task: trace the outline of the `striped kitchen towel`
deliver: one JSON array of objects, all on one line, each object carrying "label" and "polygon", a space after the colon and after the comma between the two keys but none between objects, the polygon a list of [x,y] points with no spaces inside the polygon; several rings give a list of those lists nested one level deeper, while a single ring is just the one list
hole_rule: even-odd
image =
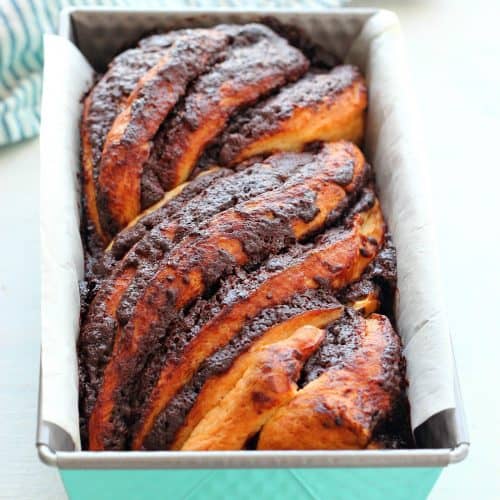
[{"label": "striped kitchen towel", "polygon": [[53,33],[57,31],[60,10],[67,6],[111,6],[151,8],[156,7],[197,7],[201,8],[222,7],[229,9],[233,7],[260,8],[285,8],[289,7],[326,8],[339,4],[337,0],[0,0],[0,146],[36,136],[39,130],[41,87],[43,59],[42,40],[43,33]]}]

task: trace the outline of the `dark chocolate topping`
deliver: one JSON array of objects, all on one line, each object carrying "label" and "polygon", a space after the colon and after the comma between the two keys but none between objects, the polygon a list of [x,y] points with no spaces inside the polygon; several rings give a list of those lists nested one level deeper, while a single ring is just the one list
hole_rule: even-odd
[{"label": "dark chocolate topping", "polygon": [[92,145],[94,165],[94,177],[98,178],[100,158],[106,137],[114,120],[120,111],[125,99],[132,91],[141,77],[159,61],[163,55],[163,50],[169,47],[179,35],[178,31],[161,36],[161,42],[158,46],[153,39],[144,47],[130,49],[117,56],[111,63],[107,72],[97,82],[91,91],[91,103],[87,117],[87,125],[90,131],[90,137]]},{"label": "dark chocolate topping", "polygon": [[325,339],[319,348],[309,359],[304,366],[301,379],[299,385],[302,387],[318,377],[327,370],[332,367],[339,367],[352,356],[359,346],[359,333],[362,327],[362,318],[350,309],[346,309],[344,315],[338,320],[329,325],[326,331]]},{"label": "dark chocolate topping", "polygon": [[290,44],[296,47],[304,53],[310,61],[312,67],[318,68],[329,69],[341,63],[340,58],[320,45],[312,41],[311,39],[302,29],[288,23],[284,23],[273,17],[264,17],[259,21],[271,28],[275,32],[287,39]]},{"label": "dark chocolate topping", "polygon": [[290,84],[280,89],[278,93],[260,102],[234,117],[218,141],[220,148],[219,159],[222,164],[231,164],[236,156],[245,146],[262,137],[279,130],[283,121],[291,117],[295,109],[317,106],[327,100],[332,101],[338,93],[344,91],[360,78],[359,70],[352,66],[338,66],[331,71],[324,73],[309,73],[296,82]]},{"label": "dark chocolate topping", "polygon": [[[136,269],[135,275],[120,299],[116,314],[110,316],[103,300],[94,301],[89,310],[79,338],[78,347],[81,359],[85,359],[85,368],[81,368],[81,412],[88,416],[95,403],[95,395],[101,385],[103,370],[109,360],[118,326],[126,328],[134,313],[136,304],[160,267],[166,263],[185,271],[186,277],[191,268],[202,265],[204,286],[208,294],[221,277],[231,274],[238,267],[229,254],[221,251],[218,258],[208,265],[201,261],[198,245],[200,241],[210,238],[212,228],[207,223],[220,212],[231,208],[242,223],[235,225],[232,218],[221,219],[217,229],[242,242],[248,258],[248,268],[295,242],[289,223],[296,217],[309,222],[316,214],[314,193],[304,190],[304,198],[297,199],[288,197],[280,204],[272,203],[275,218],[261,217],[257,214],[268,211],[254,213],[253,209],[245,208],[243,202],[278,188],[286,189],[295,185],[300,185],[317,170],[322,168],[309,153],[301,155],[285,153],[270,157],[265,165],[258,164],[226,177],[218,177],[199,194],[182,205],[165,220],[160,222],[133,246],[109,278],[100,285],[100,296],[105,297],[114,290],[116,277],[131,268]],[[177,314],[172,305],[176,297],[171,297],[159,312],[160,319],[142,341],[140,351],[145,353],[159,343],[169,330],[169,323],[175,320]],[[174,239],[162,232],[165,227],[175,227]],[[170,254],[181,240],[183,244],[179,256]],[[346,176],[342,169],[338,169],[341,180]],[[336,177],[333,171],[331,180],[335,181]],[[138,357],[144,360],[145,354]],[[187,260],[181,257],[189,256]]]},{"label": "dark chocolate topping", "polygon": [[115,238],[111,252],[114,260],[121,260],[131,247],[162,221],[167,220],[178,212],[192,199],[206,191],[208,187],[218,181],[220,178],[225,177],[233,173],[230,169],[219,168],[210,172],[206,172],[204,176],[199,176],[184,187],[182,191],[165,205],[144,217],[131,227],[120,232]]},{"label": "dark chocolate topping", "polygon": [[[145,441],[145,448],[154,450],[167,449],[175,437],[189,411],[194,404],[198,395],[206,381],[224,373],[231,367],[234,361],[239,355],[248,350],[254,341],[270,328],[299,314],[309,310],[334,307],[336,302],[330,291],[315,289],[293,296],[289,302],[263,310],[258,316],[247,321],[238,334],[225,346],[219,349],[204,361],[192,379],[181,389],[157,418],[154,426]],[[137,392],[143,394],[149,392],[142,388]]]},{"label": "dark chocolate topping", "polygon": [[[206,130],[211,136],[196,155],[198,159],[209,144],[223,128],[230,115],[243,105],[250,104],[263,94],[298,78],[308,69],[308,62],[300,52],[296,50],[266,27],[258,24],[251,24],[243,26],[220,26],[216,28],[233,36],[233,41],[228,51],[221,56],[223,60],[195,82],[185,98],[175,109],[171,119],[166,120],[156,136],[150,157],[144,169],[150,192],[160,192],[170,188],[175,179],[175,166],[184,153],[194,146],[190,142],[186,143],[191,133],[209,123]],[[224,104],[228,97],[242,95],[234,105]],[[214,114],[218,122],[209,124]],[[225,110],[217,117],[216,110]]]},{"label": "dark chocolate topping", "polygon": [[[158,311],[159,319],[150,325],[140,341],[136,359],[122,366],[123,376],[112,412],[113,432],[105,436],[106,449],[123,449],[130,446],[131,431],[141,423],[142,411],[164,365],[182,360],[185,347],[199,334],[200,330],[226,308],[246,298],[272,276],[303,260],[308,252],[333,243],[350,227],[354,215],[373,206],[376,198],[372,187],[362,188],[374,178],[367,164],[364,175],[353,187],[354,164],[347,162],[340,168],[332,169],[331,180],[342,186],[350,185],[348,197],[328,216],[326,224],[315,234],[307,234],[302,243],[296,241],[289,222],[293,219],[311,221],[317,214],[315,190],[303,188],[303,195],[264,207],[241,204],[258,196],[261,201],[273,191],[301,185],[321,168],[321,143],[308,145],[308,153],[276,155],[251,159],[231,170],[222,168],[196,178],[164,206],[117,235],[111,251],[98,261],[92,238],[88,237],[85,279],[81,286],[82,328],[78,342],[82,444],[87,447],[87,423],[101,385],[104,370],[111,356],[116,332],[121,327],[125,343],[129,337],[137,304],[148,290],[166,297]],[[216,62],[188,87],[186,97],[181,98],[152,141],[152,153],[141,178],[142,206],[148,206],[161,198],[172,181],[168,167],[191,145],[182,141],[190,132],[204,125],[221,103],[223,86],[236,93],[258,79],[273,78],[274,83],[241,104],[230,109],[202,149],[196,172],[232,158],[239,147],[267,132],[299,106],[315,106],[325,95],[332,96],[351,85],[360,74],[352,67],[339,67],[328,73],[336,59],[312,43],[297,29],[266,20],[289,44],[266,27],[258,24],[217,26],[229,37],[229,49],[222,51]],[[350,303],[375,292],[381,302],[380,311],[392,319],[396,277],[396,252],[388,234],[383,247],[359,280],[334,293],[319,279],[314,280],[320,288],[294,292],[284,303],[263,308],[257,316],[247,315],[243,325],[229,342],[207,358],[161,412],[144,443],[145,449],[168,449],[206,382],[229,370],[235,361],[269,328],[306,311]],[[96,178],[99,173],[99,161],[106,135],[126,99],[142,75],[153,66],[183,31],[151,36],[113,60],[108,72],[95,85],[87,118]],[[378,415],[374,440],[389,448],[412,446],[404,379],[405,368],[400,346],[393,343],[383,354],[383,373],[379,380],[395,403],[390,415]],[[341,318],[327,326],[325,340],[304,366],[298,385],[302,387],[329,369],[341,367],[352,360],[359,348],[362,317],[348,307]],[[175,307],[176,298],[166,283],[154,284],[158,270],[167,265],[184,275],[189,284],[188,270],[202,267],[203,293],[180,309]],[[229,252],[219,249],[208,263],[203,261],[203,246],[215,229],[224,237],[240,241],[249,261],[242,267]],[[134,275],[119,298],[117,313],[111,315],[102,299],[114,292],[117,277],[123,277],[130,271]],[[308,61],[290,45],[297,47],[312,61],[312,72],[295,84],[291,83],[307,71]],[[90,235],[91,228],[83,226],[84,235]],[[232,218],[221,217],[230,211]],[[270,209],[274,217],[266,217]]]}]

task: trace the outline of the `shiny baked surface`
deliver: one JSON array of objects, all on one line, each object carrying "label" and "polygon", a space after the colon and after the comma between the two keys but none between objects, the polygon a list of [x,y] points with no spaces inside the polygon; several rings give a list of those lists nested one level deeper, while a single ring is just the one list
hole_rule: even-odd
[{"label": "shiny baked surface", "polygon": [[82,321],[79,339],[81,428],[84,445],[93,450],[146,449],[332,449],[409,446],[404,367],[399,338],[385,314],[391,317],[396,280],[396,258],[373,185],[373,174],[357,144],[362,143],[367,95],[365,80],[353,66],[318,67],[297,48],[266,26],[254,24],[180,31],[150,37],[116,58],[85,99],[81,130],[84,203],[86,214],[87,273],[82,295]]}]

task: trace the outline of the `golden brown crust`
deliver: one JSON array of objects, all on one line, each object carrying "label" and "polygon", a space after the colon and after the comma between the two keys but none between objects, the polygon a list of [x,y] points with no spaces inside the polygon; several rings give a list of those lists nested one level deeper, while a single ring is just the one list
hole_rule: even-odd
[{"label": "golden brown crust", "polygon": [[[120,233],[122,236],[124,231],[130,231],[139,223],[144,220],[144,218],[162,208],[175,198],[179,196],[185,188],[192,184],[193,180],[188,182],[185,182],[166,192],[160,200],[153,205],[144,210],[127,224],[127,225]],[[216,166],[215,166],[199,174],[199,178],[205,176],[215,173],[220,169]],[[114,238],[106,248],[105,252],[110,252],[117,238]]]},{"label": "golden brown crust", "polygon": [[150,142],[160,125],[178,100],[185,92],[188,84],[211,65],[228,42],[228,37],[217,30],[193,30],[183,36],[179,36],[154,66],[141,77],[109,131],[102,154],[98,186],[98,202],[101,226],[110,238],[139,214],[141,206],[141,181],[142,167],[148,158],[152,144]]},{"label": "golden brown crust", "polygon": [[145,169],[146,180],[156,179],[164,190],[169,189],[183,182],[187,179],[205,148],[222,130],[231,114],[241,106],[251,103],[272,90],[300,77],[308,69],[308,61],[298,50],[292,47],[284,40],[262,25],[251,24],[240,27],[230,27],[229,32],[234,34],[234,42],[226,58],[197,81],[183,103],[176,111],[176,116],[165,122],[156,138],[152,152]]},{"label": "golden brown crust", "polygon": [[[79,357],[85,359],[85,363],[80,363],[80,411],[83,418],[87,420],[101,382],[102,373],[112,351],[118,320],[118,311],[126,294],[143,268],[152,264],[157,255],[145,255],[145,239],[155,240],[149,231],[160,221],[174,218],[179,211],[184,211],[187,201],[205,191],[206,187],[216,182],[230,172],[226,169],[217,169],[206,173],[201,177],[166,194],[155,214],[145,214],[128,229],[123,231],[114,240],[98,265],[99,275],[95,277],[98,281],[98,290],[89,305],[81,329],[78,341]],[[154,247],[151,241],[150,248]]]},{"label": "golden brown crust", "polygon": [[296,395],[297,389],[296,382],[303,364],[322,341],[324,337],[324,331],[311,326],[305,326],[295,331],[286,339],[260,347],[247,356],[245,368],[233,387],[229,387],[223,398],[202,418],[182,447],[183,450],[241,450],[249,438],[256,434],[265,422],[283,405],[289,401]]},{"label": "golden brown crust", "polygon": [[234,164],[256,155],[266,154],[278,151],[301,151],[307,143],[318,141],[328,141],[349,140],[358,143],[362,138],[364,126],[364,114],[367,104],[367,93],[365,81],[357,69],[352,66],[338,66],[328,73],[310,73],[298,81],[283,88],[275,95],[247,110],[236,117],[220,139],[221,146],[220,159],[223,164]]},{"label": "golden brown crust", "polygon": [[[119,351],[107,365],[101,390],[90,420],[90,449],[105,449],[107,440],[106,436],[114,433],[113,413],[121,385],[126,385],[142,364],[146,346],[151,346],[151,336],[159,324],[167,327],[173,316],[215,283],[230,269],[257,261],[285,247],[294,239],[299,240],[324,226],[331,218],[332,213],[345,201],[348,193],[356,188],[364,174],[365,164],[361,152],[354,145],[347,143],[327,144],[313,161],[285,183],[282,188],[266,193],[212,218],[198,236],[186,237],[181,245],[176,248],[145,289],[135,307],[133,316],[119,336],[121,345]],[[342,180],[348,178],[343,188],[337,183],[340,171]],[[209,261],[213,267],[206,268]],[[344,175],[347,167],[349,175]]]},{"label": "golden brown crust", "polygon": [[264,425],[259,438],[258,449],[364,449],[370,443],[375,426],[391,412],[396,398],[400,393],[401,382],[400,373],[400,340],[386,317],[375,314],[364,321],[364,329],[360,336],[360,345],[352,357],[341,366],[331,368],[318,378],[306,385],[288,405],[284,406]]},{"label": "golden brown crust", "polygon": [[87,215],[82,235],[90,252],[82,292],[81,330],[78,342],[82,447],[92,450],[170,450],[307,449],[354,449],[404,446],[406,437],[392,431],[404,425],[404,364],[400,342],[384,313],[391,319],[396,282],[395,252],[376,197],[372,173],[357,145],[362,139],[367,101],[366,83],[356,67],[318,62],[318,52],[290,31],[273,30],[263,24],[219,25],[211,29],[180,30],[150,37],[117,57],[83,102],[81,133],[83,207]]},{"label": "golden brown crust", "polygon": [[146,72],[160,60],[164,50],[170,46],[178,36],[182,35],[184,31],[179,31],[145,39],[139,48],[130,49],[121,54],[112,61],[106,74],[98,81],[85,99],[84,104],[81,125],[81,156],[85,211],[90,234],[93,239],[92,243],[99,247],[105,240],[105,236],[100,224],[96,201],[96,188],[95,184],[98,176],[102,149],[108,132],[127,99],[141,77]]},{"label": "golden brown crust", "polygon": [[283,303],[297,292],[318,287],[320,283],[327,283],[331,289],[339,289],[359,277],[368,264],[375,256],[382,242],[385,229],[379,206],[377,204],[367,212],[356,215],[352,229],[341,235],[333,234],[333,242],[328,240],[317,248],[309,252],[303,260],[268,279],[252,293],[229,307],[224,308],[219,314],[206,324],[184,350],[181,362],[165,365],[146,405],[141,421],[141,425],[134,436],[133,447],[139,450],[158,416],[177,390],[183,386],[206,358],[228,342],[242,326],[247,319],[254,317],[262,310],[273,305]]},{"label": "golden brown crust", "polygon": [[[285,181],[314,159],[312,155],[301,155],[287,154],[268,157],[265,164],[252,165],[244,171],[235,173],[227,169],[214,169],[201,175],[180,190],[176,188],[167,194],[157,211],[145,215],[129,228],[121,231],[99,265],[104,271],[99,290],[90,305],[79,339],[79,353],[87,359],[80,373],[90,372],[90,381],[85,383],[81,391],[82,414],[88,416],[91,409],[89,403],[100,386],[103,370],[108,357],[105,353],[111,353],[118,322],[125,323],[124,315],[132,312],[136,300],[149,279],[160,266],[162,261],[175,245],[192,232],[198,232],[200,224],[226,209],[283,185]],[[127,275],[128,286],[117,290],[116,286]],[[106,306],[110,295],[118,304],[112,308]]]},{"label": "golden brown crust", "polygon": [[339,318],[343,311],[342,307],[332,303],[332,307],[328,309],[307,311],[272,327],[253,343],[249,350],[237,357],[230,369],[222,375],[210,378],[204,385],[199,394],[193,407],[188,414],[171,447],[174,450],[182,448],[194,429],[209,411],[217,405],[237,382],[251,363],[255,352],[263,349],[271,344],[287,340],[297,329],[310,327],[323,328],[329,323]]}]

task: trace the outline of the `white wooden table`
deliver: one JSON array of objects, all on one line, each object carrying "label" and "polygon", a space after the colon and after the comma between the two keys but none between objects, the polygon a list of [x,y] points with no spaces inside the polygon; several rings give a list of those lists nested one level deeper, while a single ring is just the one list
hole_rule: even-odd
[{"label": "white wooden table", "polygon": [[[422,0],[418,1],[352,2],[356,5],[376,5],[394,10],[399,13],[406,34],[410,64],[428,147],[428,157],[444,286],[472,442],[470,456],[464,463],[446,468],[431,495],[432,499],[471,499],[484,500],[500,498],[499,431],[500,423],[498,377],[500,342],[497,302],[500,297],[500,231],[498,214],[500,210],[500,163],[498,153],[500,126],[500,1]],[[0,262],[0,498],[40,500],[66,498],[56,471],[39,463],[34,449],[39,347],[38,141],[33,140],[0,150],[0,228],[2,232]]]}]

